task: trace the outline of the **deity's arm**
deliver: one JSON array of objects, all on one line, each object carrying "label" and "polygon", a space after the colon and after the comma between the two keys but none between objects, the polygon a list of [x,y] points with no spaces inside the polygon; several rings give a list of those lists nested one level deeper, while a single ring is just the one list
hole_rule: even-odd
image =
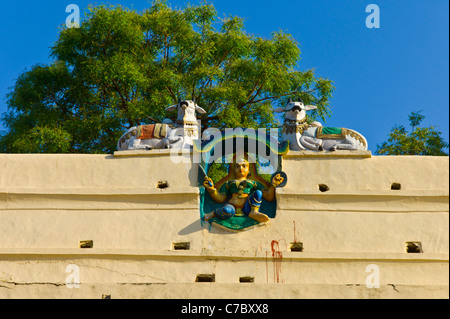
[{"label": "deity's arm", "polygon": [[217,189],[214,186],[212,179],[208,178],[210,177],[206,177],[205,176],[203,185],[207,191],[210,195],[213,200],[219,203],[222,203],[226,201],[227,199],[227,195],[223,193],[219,193]]},{"label": "deity's arm", "polygon": [[268,201],[273,201],[275,198],[275,188],[279,185],[284,181],[284,178],[279,174],[277,174],[272,180],[269,187],[263,190],[263,198]]},{"label": "deity's arm", "polygon": [[271,185],[268,189],[264,189],[262,192],[263,194],[263,198],[268,201],[273,201],[275,198],[275,187],[274,187]]},{"label": "deity's arm", "polygon": [[223,193],[219,193],[216,188],[207,188],[207,190],[210,195],[212,199],[218,203],[224,203],[227,199],[227,195]]}]

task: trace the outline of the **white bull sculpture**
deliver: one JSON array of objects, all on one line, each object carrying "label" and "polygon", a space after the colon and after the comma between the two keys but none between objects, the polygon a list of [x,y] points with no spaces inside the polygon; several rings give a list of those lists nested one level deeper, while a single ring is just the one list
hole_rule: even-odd
[{"label": "white bull sculpture", "polygon": [[165,111],[171,111],[178,110],[177,122],[172,126],[170,120],[165,120],[161,123],[135,126],[130,128],[122,135],[117,144],[118,151],[127,150],[144,150],[168,148],[190,148],[193,144],[193,140],[198,138],[198,125],[196,116],[196,112],[203,114],[207,112],[192,100],[183,100],[179,99],[178,104],[172,105],[166,108]]},{"label": "white bull sculpture", "polygon": [[285,121],[283,127],[282,139],[289,141],[291,150],[313,150],[318,151],[327,150],[331,151],[340,150],[368,150],[368,145],[364,136],[354,130],[343,128],[330,128],[324,127],[318,122],[313,122],[310,124],[306,122],[306,111],[316,109],[318,106],[310,105],[305,105],[301,99],[294,101],[290,99],[288,103],[285,107],[278,107],[273,111],[279,113],[285,112]]}]

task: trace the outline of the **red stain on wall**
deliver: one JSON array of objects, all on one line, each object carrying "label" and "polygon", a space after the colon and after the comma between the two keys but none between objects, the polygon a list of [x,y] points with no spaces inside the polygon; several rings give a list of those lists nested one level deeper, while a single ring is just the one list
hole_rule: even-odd
[{"label": "red stain on wall", "polygon": [[279,243],[276,241],[274,239],[271,243],[272,257],[274,276],[274,282],[278,283],[280,282],[281,268],[282,256],[283,258],[282,253],[279,248]]}]

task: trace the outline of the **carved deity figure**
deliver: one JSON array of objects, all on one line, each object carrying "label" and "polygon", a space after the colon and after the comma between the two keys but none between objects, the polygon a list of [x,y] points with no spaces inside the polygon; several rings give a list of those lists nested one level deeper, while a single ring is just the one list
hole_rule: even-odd
[{"label": "carved deity figure", "polygon": [[223,220],[228,219],[234,216],[238,216],[243,214],[261,223],[269,222],[269,217],[259,210],[263,199],[272,202],[275,198],[275,188],[285,180],[279,173],[272,178],[271,183],[264,186],[258,183],[249,176],[250,170],[250,163],[243,157],[238,157],[232,165],[230,172],[233,178],[225,183],[224,192],[219,192],[214,186],[212,179],[205,177],[203,185],[213,200],[218,203],[226,203],[225,205],[212,211],[204,216],[204,220],[209,221],[212,217],[217,217]]}]

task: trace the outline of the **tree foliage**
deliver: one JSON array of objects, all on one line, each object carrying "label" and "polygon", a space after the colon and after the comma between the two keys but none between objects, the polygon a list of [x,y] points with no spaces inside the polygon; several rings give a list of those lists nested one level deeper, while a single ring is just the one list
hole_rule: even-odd
[{"label": "tree foliage", "polygon": [[388,140],[377,146],[377,150],[376,153],[380,155],[428,155],[445,156],[449,154],[444,151],[444,149],[448,149],[449,145],[443,138],[440,131],[436,130],[433,126],[420,128],[419,126],[426,117],[418,112],[412,112],[409,116],[409,120],[412,130],[409,134],[403,125],[396,125],[390,132]]},{"label": "tree foliage", "polygon": [[62,28],[50,52],[55,61],[48,65],[37,65],[20,75],[7,98],[8,110],[1,118],[7,130],[0,138],[0,152],[78,152],[87,153],[114,152],[117,140],[125,130],[135,125],[161,121],[165,118],[175,118],[176,114],[165,113],[164,109],[181,98],[194,100],[208,112],[201,117],[202,129],[209,127],[273,127],[277,125],[272,111],[274,106],[285,103],[289,97],[301,98],[307,103],[319,106],[311,118],[320,117],[324,119],[330,115],[329,101],[334,88],[330,80],[314,76],[314,70],[298,71],[301,50],[291,35],[276,31],[268,39],[245,33],[242,18],[231,16],[220,18],[212,5],[204,4],[174,10],[164,1],[155,1],[149,8],[140,13],[120,6],[90,6],[79,28]]}]

